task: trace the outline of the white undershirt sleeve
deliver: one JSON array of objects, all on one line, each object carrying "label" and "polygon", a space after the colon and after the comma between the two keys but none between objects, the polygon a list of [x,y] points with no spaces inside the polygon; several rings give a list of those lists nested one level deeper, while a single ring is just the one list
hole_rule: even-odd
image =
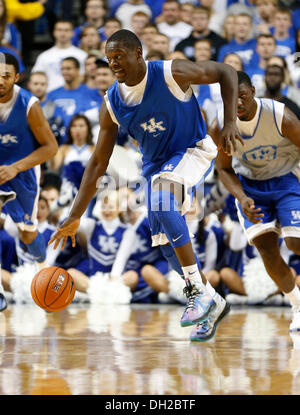
[{"label": "white undershirt sleeve", "polygon": [[129,228],[124,232],[121,243],[118,250],[113,266],[111,272],[111,276],[114,277],[120,277],[123,273],[128,260],[135,246],[136,234],[134,228]]},{"label": "white undershirt sleeve", "polygon": [[276,123],[279,130],[280,134],[282,134],[282,123],[284,112],[285,104],[282,103],[274,100],[274,108]]},{"label": "white undershirt sleeve", "polygon": [[205,246],[205,263],[203,268],[202,271],[204,274],[209,271],[215,269],[217,258],[217,242],[216,237],[213,231],[210,231],[210,232],[206,241]]},{"label": "white undershirt sleeve", "polygon": [[90,218],[83,218],[85,217],[81,218],[80,224],[78,228],[77,232],[80,233],[84,234],[86,236],[87,240],[90,240],[92,236],[96,223],[96,222],[94,219]]},{"label": "white undershirt sleeve", "polygon": [[28,103],[27,108],[27,117],[31,108],[34,103],[39,102],[39,99],[37,97],[33,96],[34,97],[31,97]]}]

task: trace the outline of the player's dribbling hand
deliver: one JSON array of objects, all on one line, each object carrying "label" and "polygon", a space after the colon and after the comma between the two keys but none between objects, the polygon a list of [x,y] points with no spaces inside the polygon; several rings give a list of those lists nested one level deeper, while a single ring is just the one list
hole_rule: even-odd
[{"label": "player's dribbling hand", "polygon": [[231,155],[231,149],[232,147],[235,152],[236,150],[236,140],[240,141],[241,144],[244,145],[242,138],[241,138],[239,133],[235,122],[231,123],[226,123],[220,133],[219,138],[218,150],[222,149],[226,154]]},{"label": "player's dribbling hand", "polygon": [[12,165],[1,165],[0,168],[0,185],[1,185],[10,180],[14,178],[18,173],[18,172],[17,168]]},{"label": "player's dribbling hand", "polygon": [[261,213],[260,214],[261,210],[260,208],[255,208],[255,204],[253,199],[246,196],[240,201],[243,213],[246,215],[247,219],[253,223],[261,223],[263,219],[261,219],[264,215],[265,214]]},{"label": "player's dribbling hand", "polygon": [[61,241],[62,239],[62,244],[60,248],[62,250],[63,250],[66,244],[68,237],[70,237],[72,241],[72,247],[75,247],[76,244],[75,235],[80,223],[80,219],[74,219],[68,218],[63,222],[61,226],[57,228],[57,231],[52,237],[49,241],[48,244],[49,245],[55,241],[54,248],[55,249],[56,249]]}]

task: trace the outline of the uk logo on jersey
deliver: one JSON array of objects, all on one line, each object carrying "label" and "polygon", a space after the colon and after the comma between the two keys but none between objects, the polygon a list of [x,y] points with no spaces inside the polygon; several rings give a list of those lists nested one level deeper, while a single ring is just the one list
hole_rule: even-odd
[{"label": "uk logo on jersey", "polygon": [[15,136],[8,134],[3,134],[5,135],[0,135],[0,140],[2,145],[10,144],[13,143],[11,144],[16,144],[18,143],[17,136]]},{"label": "uk logo on jersey", "polygon": [[104,253],[116,253],[119,246],[119,244],[120,243],[116,242],[115,237],[106,236],[104,235],[100,235],[98,239],[98,243],[101,248],[101,251]]},{"label": "uk logo on jersey", "polygon": [[260,146],[253,149],[243,154],[243,159],[249,162],[262,161],[269,161],[275,159],[277,155],[277,147],[273,145],[268,145],[264,146]]},{"label": "uk logo on jersey", "polygon": [[172,164],[168,164],[162,169],[165,171],[172,171],[174,169],[174,165]]},{"label": "uk logo on jersey", "polygon": [[139,125],[143,128],[145,132],[153,133],[153,137],[154,137],[158,136],[161,132],[166,130],[167,129],[163,126],[164,122],[162,121],[156,121],[154,117],[153,116],[150,120]]}]

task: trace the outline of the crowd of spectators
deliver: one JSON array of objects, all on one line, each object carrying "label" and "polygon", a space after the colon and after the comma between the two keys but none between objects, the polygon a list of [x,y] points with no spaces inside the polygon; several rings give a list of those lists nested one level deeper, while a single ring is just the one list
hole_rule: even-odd
[{"label": "crowd of spectators", "polygon": [[[7,51],[17,56],[20,66],[21,84],[39,98],[44,113],[59,144],[57,155],[42,167],[41,190],[38,215],[39,229],[44,235],[46,244],[57,225],[65,218],[79,187],[82,175],[97,139],[99,131],[98,114],[105,92],[116,79],[109,67],[104,52],[106,39],[121,28],[132,30],[141,39],[145,60],[188,59],[197,62],[212,60],[223,62],[248,73],[256,90],[256,96],[270,98],[284,102],[300,119],[300,0],[281,0],[90,0],[80,3],[69,0],[42,0],[22,3],[18,1],[0,0],[0,51]],[[134,137],[127,136],[120,128],[117,144],[117,155],[102,182],[105,191],[95,195],[82,220],[75,249],[69,243],[62,252],[48,248],[46,264],[62,266],[72,274],[77,290],[87,294],[91,278],[98,274],[114,279],[120,279],[131,290],[133,302],[185,302],[180,293],[183,283],[169,268],[159,249],[151,247],[150,231],[142,197],[135,191],[141,169],[141,155]],[[254,287],[258,279],[249,284],[250,264],[263,281],[265,273],[259,262],[259,254],[248,243],[238,222],[233,199],[218,180],[216,170],[206,179],[203,198],[195,198],[193,207],[186,217],[193,235],[193,244],[206,276],[214,287],[232,302],[245,303],[284,304],[284,298],[275,287],[266,284],[257,296]],[[21,265],[34,262],[18,238],[10,218],[1,215],[2,279],[6,290],[11,291],[10,280]],[[193,90],[209,127],[223,105],[219,83],[207,85],[194,85]],[[53,39],[51,47],[39,52],[33,63],[28,57],[28,36],[22,25],[29,21],[34,29],[33,39],[41,29]],[[290,253],[282,241],[281,248],[298,281],[300,270],[300,256]],[[115,183],[129,178],[121,176],[124,167],[137,172],[134,183],[123,185]],[[75,5],[81,12],[74,17]]]}]

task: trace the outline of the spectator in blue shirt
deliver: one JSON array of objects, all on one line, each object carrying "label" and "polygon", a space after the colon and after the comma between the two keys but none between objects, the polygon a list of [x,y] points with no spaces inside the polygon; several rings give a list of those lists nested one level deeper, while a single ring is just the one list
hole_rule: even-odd
[{"label": "spectator in blue shirt", "polygon": [[35,72],[30,74],[27,86],[29,91],[35,95],[40,101],[41,106],[45,117],[49,123],[51,129],[59,145],[65,144],[65,135],[66,131],[63,123],[64,115],[62,108],[58,107],[53,101],[49,100],[47,94],[48,82],[48,78],[45,72]]},{"label": "spectator in blue shirt", "polygon": [[229,53],[235,53],[239,55],[242,59],[245,66],[251,64],[253,64],[258,61],[255,51],[256,47],[256,39],[251,38],[252,26],[252,17],[245,13],[240,13],[242,14],[237,15],[234,20],[235,30],[233,39],[227,44],[221,47],[219,51],[218,57],[218,61],[221,62],[223,61],[225,56]]},{"label": "spectator in blue shirt", "polygon": [[101,35],[106,39],[108,39],[112,34],[121,29],[122,29],[122,25],[120,21],[120,20],[115,17],[110,17],[105,20],[104,27],[104,33]]},{"label": "spectator in blue shirt", "polygon": [[257,44],[256,51],[259,57],[258,65],[250,66],[247,68],[247,72],[251,79],[252,83],[256,90],[257,96],[262,95],[265,87],[264,81],[265,75],[265,70],[269,59],[274,55],[276,48],[276,42],[274,37],[270,34],[262,34],[257,37]]},{"label": "spectator in blue shirt", "polygon": [[98,105],[99,96],[97,91],[88,87],[82,82],[82,78],[80,74],[80,63],[75,57],[68,57],[63,59],[61,65],[61,72],[65,82],[65,85],[52,91],[48,94],[48,98],[63,109],[65,117],[64,118],[64,124],[67,129],[72,117],[77,113],[86,111],[88,109]]},{"label": "spectator in blue shirt", "polygon": [[278,5],[278,0],[256,0],[256,8],[258,16],[258,22],[255,28],[255,32],[258,34],[265,34],[270,33],[271,28],[272,26],[274,14],[277,9]]},{"label": "spectator in blue shirt", "polygon": [[88,54],[95,50],[100,52],[101,40],[101,38],[97,29],[97,28],[91,25],[86,25],[82,30],[81,34],[80,35],[80,40],[79,47],[83,50]]},{"label": "spectator in blue shirt", "polygon": [[18,53],[13,47],[8,45],[6,46],[2,44],[2,41],[4,36],[5,28],[4,26],[0,24],[0,52],[4,53],[8,53],[14,56],[17,60],[19,65],[20,81],[24,80],[25,74],[25,66]]},{"label": "spectator in blue shirt", "polygon": [[4,0],[0,0],[0,25],[5,27],[4,28],[4,36],[3,40],[6,44],[11,46],[19,53],[21,53],[22,48],[22,44],[21,35],[17,28],[13,23],[9,22],[7,22],[7,16],[6,5]]},{"label": "spectator in blue shirt", "polygon": [[295,52],[296,48],[296,44],[295,35],[292,25],[292,20],[291,11],[286,8],[281,8],[276,11],[274,15],[274,19],[273,28],[271,28],[271,32],[275,38],[277,47],[275,54],[279,56],[285,57]]},{"label": "spectator in blue shirt", "polygon": [[97,28],[101,39],[101,41],[105,40],[104,31],[104,20],[107,13],[103,0],[89,0],[86,2],[85,11],[86,21],[82,25],[75,27],[74,31],[74,35],[71,43],[75,46],[79,46],[80,42],[80,38],[82,31],[83,27],[87,25],[91,25]]}]

